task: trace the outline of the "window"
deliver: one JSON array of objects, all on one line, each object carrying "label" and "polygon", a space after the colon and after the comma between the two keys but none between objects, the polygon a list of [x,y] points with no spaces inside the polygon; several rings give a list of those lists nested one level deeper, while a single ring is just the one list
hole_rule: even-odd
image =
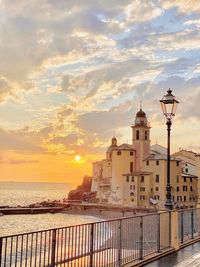
[{"label": "window", "polygon": [[140,192],[144,192],[145,191],[145,187],[140,187]]},{"label": "window", "polygon": [[177,201],[179,201],[179,196],[177,196]]},{"label": "window", "polygon": [[159,160],[156,160],[156,165],[159,165]]},{"label": "window", "polygon": [[143,196],[140,196],[140,200],[145,200],[145,196],[141,195]]},{"label": "window", "polygon": [[129,182],[129,176],[126,176],[126,182]]},{"label": "window", "polygon": [[154,189],[157,191],[159,191],[159,188],[157,187]]},{"label": "window", "polygon": [[141,182],[144,182],[144,176],[141,176]]},{"label": "window", "polygon": [[149,166],[149,161],[146,161],[146,165]]},{"label": "window", "polygon": [[136,139],[139,140],[139,131],[137,129],[136,134]]},{"label": "window", "polygon": [[177,192],[179,192],[179,186],[177,186]]},{"label": "window", "polygon": [[180,196],[180,201],[182,201],[182,196]]},{"label": "window", "polygon": [[156,177],[156,181],[158,184],[159,180],[159,175],[157,173]]},{"label": "window", "polygon": [[179,166],[179,161],[176,161],[176,166]]},{"label": "window", "polygon": [[149,139],[148,138],[148,134],[146,130],[145,132],[145,140]]},{"label": "window", "polygon": [[192,184],[192,177],[190,177],[190,181]]},{"label": "window", "polygon": [[183,191],[187,191],[187,186],[185,185],[183,185]]},{"label": "window", "polygon": [[177,175],[177,183],[179,183],[179,175]]},{"label": "window", "polygon": [[132,182],[134,182],[134,176],[132,176]]},{"label": "window", "polygon": [[188,168],[185,168],[185,172],[189,173],[188,172]]},{"label": "window", "polygon": [[192,201],[192,197],[190,197],[189,200]]},{"label": "window", "polygon": [[131,198],[131,201],[134,202],[134,198]]},{"label": "window", "polygon": [[130,153],[131,157],[133,155],[133,151],[131,151]]},{"label": "window", "polygon": [[134,192],[130,192],[130,196],[134,196]]},{"label": "window", "polygon": [[121,151],[119,151],[121,150],[117,151],[117,155],[121,155]]},{"label": "window", "polygon": [[187,197],[185,195],[184,197],[184,201],[186,201]]},{"label": "window", "polygon": [[186,182],[186,177],[184,177],[184,182]]},{"label": "window", "polygon": [[132,174],[133,170],[133,162],[130,162],[130,171]]},{"label": "window", "polygon": [[193,187],[191,185],[190,187],[190,191],[193,191]]}]

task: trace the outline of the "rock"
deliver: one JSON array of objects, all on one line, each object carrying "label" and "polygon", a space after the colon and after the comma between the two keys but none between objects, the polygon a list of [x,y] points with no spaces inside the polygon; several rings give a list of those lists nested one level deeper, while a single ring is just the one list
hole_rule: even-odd
[{"label": "rock", "polygon": [[85,201],[85,197],[88,198],[87,194],[91,193],[91,189],[92,177],[86,176],[84,176],[83,179],[83,181],[81,185],[80,185],[75,189],[69,192],[68,196],[68,200],[78,200]]}]

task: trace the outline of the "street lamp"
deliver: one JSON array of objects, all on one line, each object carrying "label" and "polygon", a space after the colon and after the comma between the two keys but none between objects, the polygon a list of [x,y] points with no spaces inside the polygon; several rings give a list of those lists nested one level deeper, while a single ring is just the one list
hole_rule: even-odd
[{"label": "street lamp", "polygon": [[166,194],[166,198],[165,207],[170,210],[174,207],[173,206],[171,195],[170,175],[170,132],[172,123],[172,119],[175,114],[177,107],[178,103],[179,103],[176,99],[174,95],[172,95],[172,91],[170,88],[167,92],[167,94],[163,96],[163,97],[160,101],[163,112],[163,113],[166,117],[167,121],[166,120],[167,130],[167,173],[167,179]]}]

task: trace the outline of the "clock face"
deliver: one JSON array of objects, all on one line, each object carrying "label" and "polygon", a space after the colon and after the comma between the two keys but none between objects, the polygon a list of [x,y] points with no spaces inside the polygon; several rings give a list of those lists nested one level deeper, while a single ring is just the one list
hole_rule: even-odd
[{"label": "clock face", "polygon": [[135,120],[136,124],[140,124],[140,118],[136,118],[136,122]]},{"label": "clock face", "polygon": [[147,120],[144,118],[136,118],[135,123],[135,124],[139,125],[143,125],[147,124]]}]

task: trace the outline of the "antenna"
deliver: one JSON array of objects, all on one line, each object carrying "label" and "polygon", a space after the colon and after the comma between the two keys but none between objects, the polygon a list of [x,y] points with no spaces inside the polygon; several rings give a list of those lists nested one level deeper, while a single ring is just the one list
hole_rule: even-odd
[{"label": "antenna", "polygon": [[142,100],[140,100],[140,110],[142,110]]}]

